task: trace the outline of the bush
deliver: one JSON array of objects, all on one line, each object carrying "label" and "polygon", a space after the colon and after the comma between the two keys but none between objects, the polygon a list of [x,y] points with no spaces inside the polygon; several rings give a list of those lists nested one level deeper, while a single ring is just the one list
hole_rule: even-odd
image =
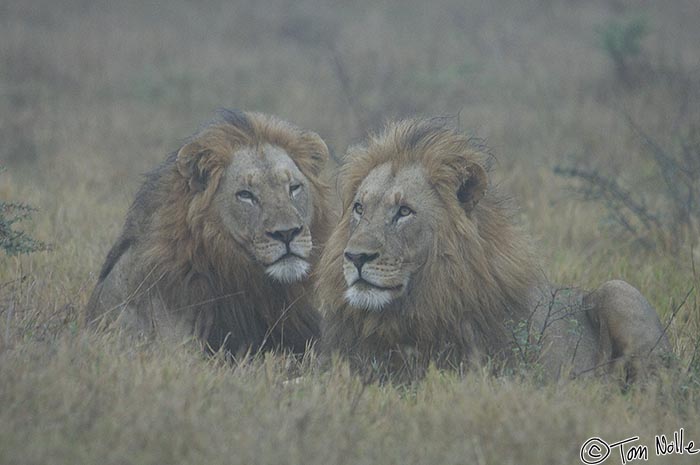
[{"label": "bush", "polygon": [[600,201],[604,204],[614,223],[620,226],[624,232],[643,245],[649,248],[657,247],[673,253],[679,253],[688,241],[693,245],[700,235],[700,127],[692,126],[676,135],[678,142],[675,146],[665,145],[644,131],[628,117],[628,122],[643,147],[642,153],[651,164],[656,185],[661,186],[652,207],[643,189],[624,185],[613,176],[605,174],[597,169],[578,164],[567,166],[555,166],[555,174],[576,180],[578,190],[586,200]]},{"label": "bush", "polygon": [[[48,250],[48,245],[33,238],[24,231],[14,229],[14,225],[30,218],[37,209],[21,202],[8,202],[0,200],[0,248],[7,254],[11,256],[21,254],[26,254],[39,251]],[[0,174],[5,170],[0,166]]]},{"label": "bush", "polygon": [[611,20],[596,29],[598,36],[598,43],[599,47],[611,60],[614,66],[618,77],[629,84],[633,73],[632,66],[642,55],[642,42],[649,32],[648,20],[644,16],[623,20]]}]

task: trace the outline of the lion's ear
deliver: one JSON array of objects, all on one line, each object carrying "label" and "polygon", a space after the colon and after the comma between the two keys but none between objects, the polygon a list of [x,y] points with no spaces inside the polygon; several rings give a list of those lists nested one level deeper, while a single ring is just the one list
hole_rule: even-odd
[{"label": "lion's ear", "polygon": [[321,173],[330,157],[329,150],[326,144],[319,135],[312,131],[303,131],[302,140],[305,150],[308,155],[308,163],[305,163],[305,167],[312,175],[317,176]]},{"label": "lion's ear", "polygon": [[197,142],[190,142],[182,147],[178,152],[176,161],[176,165],[179,172],[188,182],[189,186],[192,191],[197,192],[204,190],[207,184],[209,174],[204,162],[206,157],[211,153],[210,151]]},{"label": "lion's ear", "polygon": [[488,184],[488,177],[484,168],[477,163],[471,162],[466,165],[460,174],[459,184],[456,195],[459,201],[467,212],[471,211],[483,197],[486,192]]}]

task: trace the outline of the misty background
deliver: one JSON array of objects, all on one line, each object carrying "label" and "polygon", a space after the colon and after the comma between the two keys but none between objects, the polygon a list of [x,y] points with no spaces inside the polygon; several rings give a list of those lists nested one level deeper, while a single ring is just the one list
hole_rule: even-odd
[{"label": "misty background", "polygon": [[[700,305],[698,301],[700,216],[700,3],[696,0],[482,0],[329,1],[311,0],[227,1],[0,0],[0,167],[0,382],[0,463],[321,463],[575,463],[580,445],[592,435],[614,440],[638,435],[644,440],[685,427],[688,439],[700,440]],[[466,133],[485,140],[497,161],[491,179],[514,198],[519,219],[532,235],[550,280],[561,285],[594,288],[607,279],[622,278],[643,291],[667,327],[679,370],[665,373],[647,386],[624,391],[604,379],[548,386],[538,383],[536,371],[495,378],[486,373],[430,373],[418,387],[365,386],[341,368],[324,374],[277,353],[241,366],[174,348],[120,342],[111,335],[83,331],[80,317],[108,249],[117,236],[142,175],[173,151],[220,107],[271,113],[319,133],[335,154],[327,170],[332,185],[346,149],[393,118],[452,114]],[[7,213],[21,215],[10,226],[50,245],[50,251],[6,255]],[[31,205],[37,212],[7,207],[9,201]],[[673,463],[694,463],[694,456],[672,457]],[[290,371],[305,377],[289,385]]]}]

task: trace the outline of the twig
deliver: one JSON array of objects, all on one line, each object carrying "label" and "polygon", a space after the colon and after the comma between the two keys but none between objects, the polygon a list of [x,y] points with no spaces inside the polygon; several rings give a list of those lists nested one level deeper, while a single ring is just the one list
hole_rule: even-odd
[{"label": "twig", "polygon": [[665,326],[661,334],[654,345],[650,350],[648,355],[650,355],[656,348],[660,342],[665,336],[668,329],[673,321],[680,310],[685,304],[687,300],[691,294],[695,289],[694,284],[686,294],[684,298],[681,302],[673,311],[669,320]]},{"label": "twig", "polygon": [[663,229],[662,222],[656,215],[649,211],[645,205],[634,200],[630,192],[624,189],[614,180],[600,175],[597,171],[581,169],[576,167],[566,168],[559,166],[554,168],[554,173],[564,176],[581,179],[600,190],[600,194],[607,199],[613,201],[617,200],[640,219],[647,230],[658,229]]}]

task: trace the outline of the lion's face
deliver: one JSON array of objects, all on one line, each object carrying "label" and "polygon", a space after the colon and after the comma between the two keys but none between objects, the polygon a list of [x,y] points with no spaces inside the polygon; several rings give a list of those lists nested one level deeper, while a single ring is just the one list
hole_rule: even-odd
[{"label": "lion's face", "polygon": [[286,283],[297,281],[305,277],[310,269],[309,258],[312,248],[312,239],[310,229],[313,213],[312,189],[307,178],[284,150],[276,146],[266,144],[259,147],[244,147],[233,154],[231,163],[224,172],[214,202],[214,206],[228,232],[265,269],[267,274],[278,281]]},{"label": "lion's face", "polygon": [[[193,235],[206,245],[203,253],[217,255],[212,257],[224,262],[236,255],[243,255],[252,260],[253,264],[261,266],[272,279],[285,283],[297,282],[308,274],[312,249],[312,233],[322,236],[325,229],[325,198],[327,187],[321,178],[321,173],[328,158],[328,148],[318,134],[301,129],[281,120],[261,114],[226,111],[221,114],[221,118],[205,127],[177,152],[176,165],[183,182],[179,185],[188,204],[187,219]],[[244,267],[239,270],[244,280],[246,271]]]},{"label": "lion's face", "polygon": [[406,295],[433,248],[436,232],[434,228],[441,214],[445,214],[436,192],[430,187],[424,168],[418,164],[405,167],[392,174],[390,163],[385,163],[373,169],[360,185],[349,208],[349,236],[343,255],[343,272],[347,287],[345,298],[350,305],[368,310],[379,311]]}]

